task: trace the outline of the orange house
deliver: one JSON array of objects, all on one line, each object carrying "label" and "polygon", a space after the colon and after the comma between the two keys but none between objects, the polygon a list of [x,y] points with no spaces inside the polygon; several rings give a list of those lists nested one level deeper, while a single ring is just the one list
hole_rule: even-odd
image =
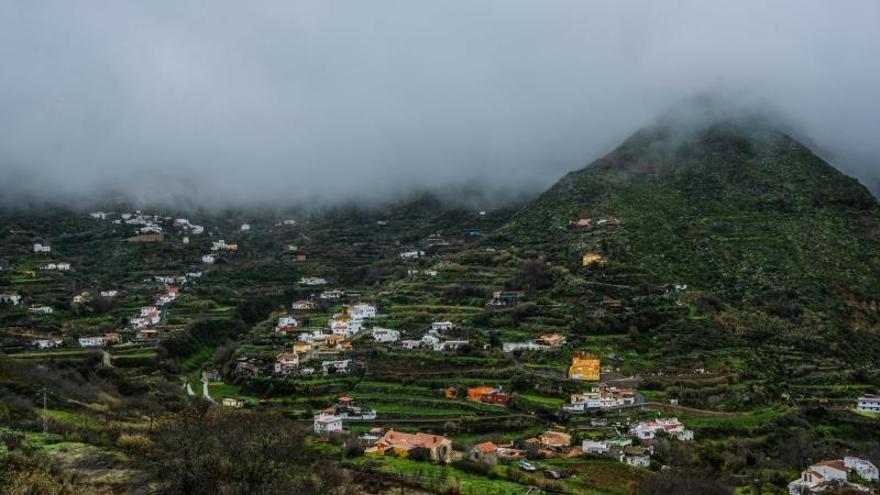
[{"label": "orange house", "polygon": [[568,375],[570,379],[586,381],[600,381],[600,359],[593,353],[586,351],[581,351],[573,353],[572,360],[572,364],[569,369]]},{"label": "orange house", "polygon": [[495,388],[491,387],[487,387],[479,387],[469,388],[467,392],[468,400],[473,401],[480,401],[484,396],[495,392]]},{"label": "orange house", "polygon": [[593,252],[589,252],[582,255],[582,264],[585,268],[595,264],[600,266],[605,265],[607,261],[601,254]]}]

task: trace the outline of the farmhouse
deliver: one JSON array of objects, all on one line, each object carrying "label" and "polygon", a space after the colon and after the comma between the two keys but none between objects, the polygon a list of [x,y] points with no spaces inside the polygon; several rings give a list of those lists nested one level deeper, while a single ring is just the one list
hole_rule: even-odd
[{"label": "farmhouse", "polygon": [[586,351],[580,351],[574,353],[572,357],[572,364],[569,369],[568,374],[569,378],[574,380],[589,381],[598,381],[600,378],[600,360],[593,353]]},{"label": "farmhouse", "polygon": [[375,445],[367,450],[367,454],[379,454],[392,453],[400,457],[407,457],[415,450],[424,450],[433,462],[451,462],[453,453],[452,442],[443,436],[421,433],[412,434],[395,431],[391,428]]},{"label": "farmhouse", "polygon": [[322,371],[325,375],[333,373],[338,374],[349,374],[352,370],[352,363],[350,359],[343,360],[322,361]]},{"label": "farmhouse", "polygon": [[663,431],[668,435],[682,441],[690,441],[694,439],[693,431],[686,429],[682,423],[676,418],[660,418],[653,420],[641,421],[630,429],[630,434],[637,437],[644,442],[650,442],[655,437],[658,432]]},{"label": "farmhouse", "polygon": [[880,396],[872,395],[864,395],[859,397],[857,401],[857,410],[863,412],[876,413],[880,414]]}]

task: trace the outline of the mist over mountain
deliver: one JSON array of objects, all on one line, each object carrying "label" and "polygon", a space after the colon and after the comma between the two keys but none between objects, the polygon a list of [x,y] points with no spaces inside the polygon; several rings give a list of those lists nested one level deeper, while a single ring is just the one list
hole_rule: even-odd
[{"label": "mist over mountain", "polygon": [[5,68],[0,74],[0,196],[6,203],[25,199],[76,204],[118,195],[135,202],[201,206],[283,204],[338,204],[348,201],[384,200],[417,190],[446,191],[470,184],[490,196],[540,192],[565,173],[601,156],[640,125],[697,93],[719,94],[729,107],[771,106],[796,125],[823,157],[872,188],[878,187],[880,147],[875,137],[880,118],[880,63],[873,52],[880,43],[880,4],[867,0],[836,5],[787,1],[709,5],[704,2],[600,4],[589,2],[447,2],[433,5],[409,2],[263,2],[245,7],[234,2],[151,2],[144,4],[102,1],[76,5],[51,2],[7,2],[0,6],[0,48]]}]

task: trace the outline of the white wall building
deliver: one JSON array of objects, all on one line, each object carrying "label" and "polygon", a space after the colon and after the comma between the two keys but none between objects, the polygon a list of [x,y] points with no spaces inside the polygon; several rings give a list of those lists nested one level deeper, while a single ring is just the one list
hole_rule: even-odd
[{"label": "white wall building", "polygon": [[874,464],[867,460],[854,457],[844,457],[844,463],[846,467],[854,471],[862,478],[868,481],[876,481],[880,480],[880,473]]},{"label": "white wall building", "polygon": [[322,413],[314,417],[314,430],[316,434],[323,434],[341,431],[343,427],[342,422],[342,418],[334,415]]},{"label": "white wall building", "polygon": [[865,395],[858,398],[857,403],[857,410],[863,412],[876,413],[880,414],[880,396],[872,395]]},{"label": "white wall building", "polygon": [[659,431],[664,431],[670,436],[676,438],[681,441],[689,441],[694,439],[693,431],[686,429],[682,423],[675,418],[659,418],[655,420],[640,421],[637,425],[630,429],[631,434],[644,441],[649,441],[653,439]]},{"label": "white wall building", "polygon": [[41,244],[42,243],[35,243],[33,246],[33,252],[38,253],[47,253],[51,252],[52,248],[50,246]]},{"label": "white wall building", "polygon": [[99,347],[104,346],[105,342],[103,337],[80,337],[78,340],[80,347]]},{"label": "white wall building", "polygon": [[400,336],[400,332],[396,330],[378,327],[374,327],[372,330],[372,337],[376,342],[389,343],[398,341]]}]

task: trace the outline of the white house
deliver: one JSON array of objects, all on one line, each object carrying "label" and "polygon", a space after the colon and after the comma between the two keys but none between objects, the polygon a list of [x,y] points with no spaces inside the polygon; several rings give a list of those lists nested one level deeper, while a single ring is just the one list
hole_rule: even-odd
[{"label": "white house", "polygon": [[288,315],[287,316],[283,316],[278,319],[277,327],[298,326],[298,321],[294,318]]},{"label": "white house", "polygon": [[330,290],[326,290],[322,292],[319,296],[320,299],[325,300],[337,300],[344,296],[344,291],[337,289]]},{"label": "white house", "polygon": [[582,449],[584,453],[597,455],[601,455],[607,453],[611,448],[610,442],[606,441],[600,441],[584,440],[582,444]]},{"label": "white house", "polygon": [[681,441],[689,441],[694,439],[693,431],[686,429],[682,423],[676,418],[659,418],[654,420],[641,421],[635,426],[630,429],[630,433],[640,439],[648,442],[654,438],[659,431],[664,431],[670,436],[676,438]]},{"label": "white house", "polygon": [[842,488],[846,488],[851,490],[869,492],[870,490],[862,486],[848,481],[848,475],[851,469],[841,460],[825,460],[810,466],[802,472],[799,478],[789,483],[788,490],[791,495],[799,495],[803,493],[818,493]]},{"label": "white house", "polygon": [[400,253],[400,258],[404,260],[415,260],[420,258],[424,256],[426,252],[419,250],[409,251]]},{"label": "white house", "polygon": [[296,311],[307,311],[314,310],[317,306],[317,304],[311,301],[307,300],[299,300],[291,304],[291,308]]},{"label": "white house", "polygon": [[60,262],[56,264],[56,269],[60,271],[69,271],[71,267],[70,263],[66,262]]},{"label": "white house", "polygon": [[435,331],[444,331],[452,329],[455,327],[454,323],[450,321],[436,321],[431,323],[431,329]]},{"label": "white house", "polygon": [[524,342],[506,342],[502,343],[502,348],[503,352],[508,353],[521,350],[540,350],[545,348],[532,341],[528,341]]},{"label": "white house", "polygon": [[0,302],[5,303],[9,303],[13,305],[17,305],[20,304],[22,298],[19,294],[15,293],[0,293]]},{"label": "white house", "polygon": [[401,339],[400,344],[403,349],[412,350],[416,349],[421,346],[421,341],[419,340],[402,340]]},{"label": "white house", "polygon": [[40,339],[32,341],[32,346],[41,350],[62,347],[63,341],[59,339]]},{"label": "white house", "polygon": [[28,311],[32,313],[41,314],[45,315],[52,314],[54,311],[52,307],[48,306],[33,306],[29,308],[28,307]]},{"label": "white house", "polygon": [[440,338],[434,333],[429,332],[423,336],[420,340],[422,345],[428,347],[432,347],[440,342]]},{"label": "white house", "polygon": [[78,340],[80,347],[99,347],[104,346],[105,342],[103,337],[80,337]]},{"label": "white house", "polygon": [[118,291],[116,290],[107,290],[105,291],[101,291],[100,294],[102,297],[109,298],[114,298],[118,296]]},{"label": "white house", "polygon": [[189,244],[189,238],[188,236],[184,236],[182,239],[182,243],[185,244]]},{"label": "white house", "polygon": [[880,396],[872,395],[864,395],[859,397],[857,403],[857,410],[863,412],[876,413],[880,414]]},{"label": "white house", "polygon": [[210,253],[210,254],[203,255],[201,258],[202,262],[208,264],[214,264],[218,258],[218,255],[214,253]]},{"label": "white house", "polygon": [[394,342],[398,341],[400,336],[400,332],[396,330],[378,327],[374,327],[372,330],[372,335],[373,339],[377,342],[387,343]]},{"label": "white house", "polygon": [[307,277],[302,277],[299,282],[300,284],[304,285],[313,286],[320,285],[324,285],[328,282],[324,278],[312,276]]},{"label": "white house", "polygon": [[357,304],[348,308],[348,313],[352,318],[359,319],[363,319],[372,318],[376,317],[377,309],[374,305],[362,304]]},{"label": "white house", "polygon": [[322,361],[322,371],[325,375],[330,373],[331,368],[336,373],[351,373],[351,362],[350,358],[345,360],[340,360]]},{"label": "white house", "polygon": [[880,473],[874,464],[867,460],[854,457],[844,457],[844,463],[846,467],[854,471],[863,479],[869,481],[876,481],[880,480]]},{"label": "white house", "polygon": [[361,332],[363,328],[363,324],[362,320],[355,319],[344,317],[346,318],[334,319],[330,320],[329,324],[333,334],[337,335],[341,335],[349,337],[353,336]]},{"label": "white house", "polygon": [[33,252],[38,253],[48,253],[52,250],[50,246],[41,244],[42,243],[35,243],[33,246]]},{"label": "white house", "polygon": [[98,212],[93,212],[89,214],[93,218],[102,220],[106,220],[108,213],[100,211],[96,211]]},{"label": "white house", "polygon": [[151,234],[149,233],[157,234],[162,232],[162,228],[160,226],[151,224],[140,228],[138,233],[145,234]]},{"label": "white house", "polygon": [[460,349],[468,345],[470,341],[466,340],[448,340],[441,342],[435,343],[432,347],[434,351],[440,352],[445,351],[452,351]]},{"label": "white house", "polygon": [[282,224],[285,225],[294,225],[296,224],[296,220],[290,219],[284,219],[286,220],[282,220]]},{"label": "white house", "polygon": [[342,418],[334,415],[321,413],[314,417],[314,430],[316,434],[323,434],[335,432],[342,430]]},{"label": "white house", "polygon": [[249,231],[251,228],[250,224],[245,223],[241,225],[240,230],[243,231]]}]

